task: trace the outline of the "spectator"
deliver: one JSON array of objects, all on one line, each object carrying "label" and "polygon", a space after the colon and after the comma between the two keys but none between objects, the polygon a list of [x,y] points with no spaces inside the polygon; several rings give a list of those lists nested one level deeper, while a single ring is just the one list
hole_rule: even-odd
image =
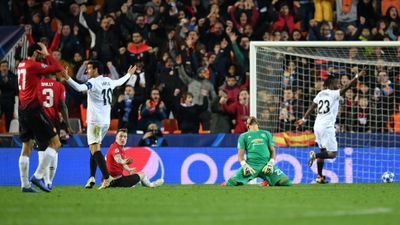
[{"label": "spectator", "polygon": [[141,115],[140,126],[142,129],[146,129],[150,123],[154,123],[158,126],[156,127],[161,127],[161,121],[167,117],[166,113],[165,112],[166,108],[164,103],[161,99],[160,96],[160,92],[157,88],[153,88],[151,91],[150,97],[141,108]]},{"label": "spectator", "polygon": [[283,100],[281,103],[279,115],[279,125],[280,131],[291,131],[295,130],[294,123],[296,120],[296,118],[294,114],[294,104],[293,106],[294,101],[294,97],[293,90],[289,88],[285,88],[283,92]]},{"label": "spectator", "polygon": [[7,61],[1,61],[0,64],[0,75],[1,73],[0,80],[0,117],[4,115],[5,116],[5,120],[6,130],[8,133],[10,126],[11,120],[13,119],[14,113],[15,98],[18,94],[18,80],[16,75],[12,73],[9,69],[9,65]]},{"label": "spectator", "polygon": [[124,89],[124,94],[119,95],[116,103],[113,108],[114,113],[118,119],[118,129],[127,128],[128,133],[135,133],[138,128],[138,124],[139,108],[143,100],[135,98],[135,92],[133,87],[127,84]]},{"label": "spectator", "polygon": [[[206,68],[201,68],[197,71],[198,73],[198,78],[196,79],[190,77],[186,72],[182,64],[178,68],[179,75],[184,84],[188,85],[188,92],[192,93],[193,105],[197,105],[202,106],[205,104],[204,101],[206,95],[207,99],[207,107],[209,102],[213,102],[211,101],[216,98],[216,94],[214,88],[212,84],[206,77],[208,72]],[[210,125],[211,113],[209,108],[203,111],[200,116],[200,120],[204,130],[210,130]]]},{"label": "spectator", "polygon": [[62,27],[60,45],[59,44],[59,49],[64,59],[68,61],[72,61],[73,55],[74,53],[82,50],[82,46],[81,46],[79,38],[75,36],[71,33],[71,26],[65,23]]},{"label": "spectator", "polygon": [[355,131],[360,132],[371,132],[371,126],[370,128],[371,121],[370,123],[371,119],[372,116],[370,112],[369,101],[367,97],[363,96],[362,96],[358,99],[358,103],[355,115],[355,124],[354,122],[355,127]]},{"label": "spectator", "polygon": [[156,123],[150,123],[148,126],[146,131],[143,136],[140,140],[138,144],[138,146],[157,147],[164,147],[168,146],[168,144],[165,138],[163,138],[163,134],[162,133],[159,129]]},{"label": "spectator", "polygon": [[202,112],[207,111],[208,105],[208,96],[203,96],[203,105],[194,104],[194,98],[193,94],[189,92],[182,95],[182,100],[179,100],[178,93],[179,92],[175,92],[175,110],[177,113],[177,118],[179,123],[179,127],[182,133],[198,133]]},{"label": "spectator", "polygon": [[294,28],[294,20],[293,16],[289,10],[289,5],[286,3],[282,3],[279,10],[279,15],[278,17],[273,24],[273,30],[281,30],[279,31],[285,30],[291,34]]},{"label": "spectator", "polygon": [[103,17],[100,22],[100,26],[97,30],[96,35],[96,43],[94,49],[97,55],[99,60],[104,63],[108,61],[114,61],[117,54],[117,49],[119,49],[119,35],[113,27],[112,20],[110,17]]},{"label": "spectator", "polygon": [[336,0],[336,22],[340,29],[345,29],[349,24],[356,26],[356,23],[358,19],[357,14],[357,5],[358,1]]},{"label": "spectator", "polygon": [[218,97],[213,100],[211,104],[211,124],[210,129],[211,133],[230,133],[231,131],[232,123],[231,125],[231,120],[229,114],[225,113],[223,109],[222,105],[224,102],[228,102],[227,99],[228,94],[222,89],[220,89],[218,93]]},{"label": "spectator", "polygon": [[388,123],[387,126],[389,132],[400,132],[400,103],[396,103],[396,108],[394,113],[392,114]]},{"label": "spectator", "polygon": [[[225,80],[225,84],[219,89],[225,90],[223,91],[227,93],[227,104],[231,104],[237,102],[238,100],[239,92],[243,89],[247,89],[249,88],[249,84],[248,79],[243,85],[239,85],[238,82],[238,76],[236,76],[230,72],[229,72],[229,76],[226,76]],[[234,66],[235,65],[231,65],[229,68],[229,71],[233,70],[232,66]]]},{"label": "spectator", "polygon": [[239,94],[239,98],[238,102],[233,103],[229,105],[225,102],[223,100],[222,105],[224,112],[228,113],[234,116],[235,120],[235,124],[234,133],[241,133],[246,131],[247,129],[246,125],[246,121],[249,116],[250,111],[249,110],[249,94],[247,90],[246,89],[242,89]]}]

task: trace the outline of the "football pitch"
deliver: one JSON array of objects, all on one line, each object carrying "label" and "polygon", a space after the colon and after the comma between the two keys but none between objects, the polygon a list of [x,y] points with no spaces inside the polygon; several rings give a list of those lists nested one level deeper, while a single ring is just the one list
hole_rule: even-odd
[{"label": "football pitch", "polygon": [[0,187],[0,220],[2,225],[16,224],[27,225],[36,224],[41,225],[80,224],[84,225],[99,224],[116,225],[157,224],[186,225],[209,224],[243,224],[247,225],[256,224],[356,224],[399,224],[400,218],[400,184],[359,184],[295,185],[291,187],[259,187],[255,185],[236,187],[222,187],[215,185],[165,185],[157,189],[152,189],[141,187],[99,190],[95,189],[86,190],[82,187],[72,186],[55,187],[52,193],[21,193],[18,187]]}]

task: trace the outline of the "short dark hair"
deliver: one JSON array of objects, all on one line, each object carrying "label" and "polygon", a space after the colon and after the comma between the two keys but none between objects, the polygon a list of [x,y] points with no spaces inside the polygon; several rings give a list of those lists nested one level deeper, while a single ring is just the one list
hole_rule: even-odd
[{"label": "short dark hair", "polygon": [[100,62],[96,60],[91,60],[86,64],[89,65],[89,64],[92,65],[93,69],[97,69],[99,74],[102,74],[102,70]]},{"label": "short dark hair", "polygon": [[329,87],[330,87],[333,82],[337,79],[337,77],[332,75],[328,75],[328,77],[324,82],[324,87],[328,88]]},{"label": "short dark hair", "polygon": [[8,67],[9,64],[7,60],[2,60],[1,62],[0,60],[0,65],[3,64],[7,64]]},{"label": "short dark hair", "polygon": [[31,44],[28,48],[27,55],[28,57],[32,57],[35,52],[35,51],[39,50],[40,52],[41,48],[40,45],[36,44],[38,43],[35,43]]}]

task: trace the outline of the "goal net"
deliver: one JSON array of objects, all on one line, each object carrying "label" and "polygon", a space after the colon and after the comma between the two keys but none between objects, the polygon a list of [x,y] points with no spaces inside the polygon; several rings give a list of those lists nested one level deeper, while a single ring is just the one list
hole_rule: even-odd
[{"label": "goal net", "polygon": [[296,183],[312,183],[317,175],[316,162],[311,168],[307,167],[308,151],[313,150],[319,152],[312,132],[316,113],[312,113],[305,125],[299,130],[294,126],[295,121],[302,118],[317,93],[323,89],[324,80],[330,75],[339,78],[342,86],[348,83],[360,69],[365,69],[367,73],[350,89],[341,97],[338,115],[335,126],[338,145],[337,159],[325,160],[324,173],[331,182],[349,183],[366,182],[381,182],[381,177],[384,172],[389,171],[395,173],[395,181],[400,181],[400,42],[252,42],[250,49],[250,74],[251,90],[250,114],[258,117],[262,129],[268,130],[273,133],[278,155],[278,166]]}]

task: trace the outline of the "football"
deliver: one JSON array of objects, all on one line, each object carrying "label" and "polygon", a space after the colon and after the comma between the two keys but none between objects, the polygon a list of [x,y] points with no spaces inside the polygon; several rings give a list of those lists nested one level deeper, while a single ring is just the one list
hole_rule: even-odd
[{"label": "football", "polygon": [[394,173],[387,171],[386,171],[382,176],[381,178],[384,183],[390,183],[394,182],[394,175],[395,177]]}]

